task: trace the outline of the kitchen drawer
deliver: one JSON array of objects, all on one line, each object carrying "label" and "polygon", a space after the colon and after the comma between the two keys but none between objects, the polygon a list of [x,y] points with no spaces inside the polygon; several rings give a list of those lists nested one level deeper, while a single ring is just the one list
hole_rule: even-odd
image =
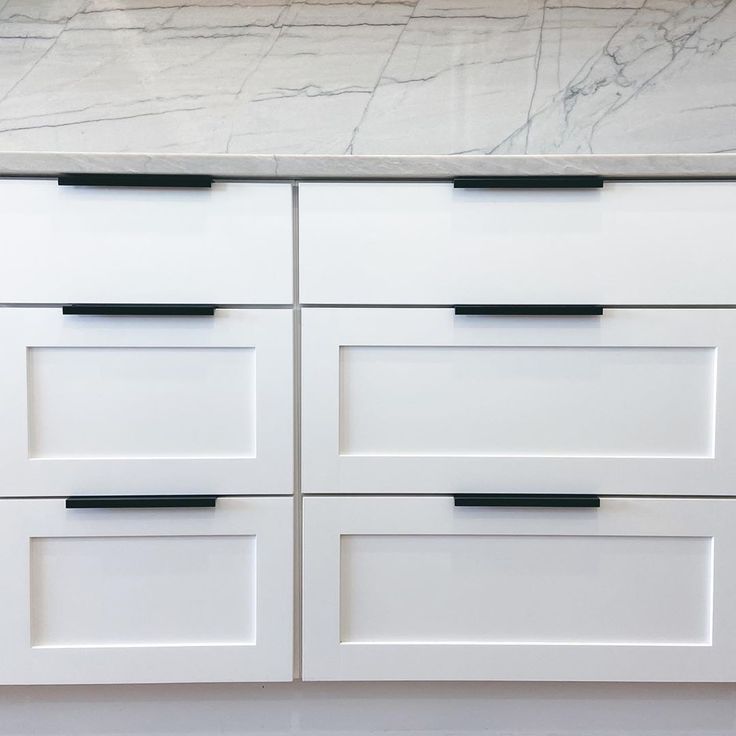
[{"label": "kitchen drawer", "polygon": [[299,185],[301,301],[310,304],[408,304],[583,303],[620,305],[663,304],[736,304],[736,250],[734,246],[736,181],[682,182],[606,182],[604,189],[454,189],[452,183],[310,183]]},{"label": "kitchen drawer", "polygon": [[469,680],[736,681],[736,535],[736,499],[703,499],[603,498],[600,508],[532,508],[454,507],[452,497],[318,498],[304,501],[304,582],[303,675],[305,680]]},{"label": "kitchen drawer", "polygon": [[0,683],[15,684],[203,682],[292,680],[293,658],[292,500],[288,498],[220,498],[214,508],[69,509],[61,499],[0,501],[0,587],[3,603],[0,609]]},{"label": "kitchen drawer", "polygon": [[0,404],[4,409],[0,426],[0,495],[52,495],[150,493],[287,494],[293,491],[293,317],[289,309],[221,309],[211,317],[63,315],[60,308],[0,308]]},{"label": "kitchen drawer", "polygon": [[58,186],[56,180],[0,179],[0,218],[3,246],[3,261],[0,273],[0,303],[63,303],[68,302],[270,304],[292,302],[292,197],[290,184],[215,182],[211,188],[90,187]]},{"label": "kitchen drawer", "polygon": [[610,309],[601,316],[459,316],[451,309],[312,308],[303,309],[302,382],[302,486],[307,493],[477,493],[489,492],[711,495],[733,494],[736,471],[736,309]]}]

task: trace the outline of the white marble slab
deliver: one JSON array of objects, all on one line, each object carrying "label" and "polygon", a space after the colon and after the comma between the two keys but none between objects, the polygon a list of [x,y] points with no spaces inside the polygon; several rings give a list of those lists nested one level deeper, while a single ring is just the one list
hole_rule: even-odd
[{"label": "white marble slab", "polygon": [[0,151],[33,151],[359,155],[701,153],[736,151],[736,0],[0,0]]},{"label": "white marble slab", "polygon": [[550,175],[597,174],[613,178],[666,178],[670,177],[717,178],[736,178],[736,154],[528,155],[440,155],[436,156],[338,155],[178,154],[108,154],[47,152],[0,152],[0,176],[56,176],[63,173],[202,174],[225,178],[262,179],[447,179],[460,176]]}]

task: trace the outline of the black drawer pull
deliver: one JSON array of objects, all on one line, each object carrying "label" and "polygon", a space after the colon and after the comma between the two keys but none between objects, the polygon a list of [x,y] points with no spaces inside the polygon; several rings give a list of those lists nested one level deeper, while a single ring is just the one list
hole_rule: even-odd
[{"label": "black drawer pull", "polygon": [[603,305],[455,305],[454,310],[456,316],[599,316],[603,314],[604,309]]},{"label": "black drawer pull", "polygon": [[200,175],[159,175],[137,174],[63,174],[58,176],[58,186],[130,187],[147,188],[211,188],[213,181],[213,177]]},{"label": "black drawer pull", "polygon": [[454,178],[453,183],[454,188],[509,189],[581,189],[602,188],[604,184],[604,177],[592,175],[562,176],[556,176],[505,176],[483,177],[468,177]]},{"label": "black drawer pull", "polygon": [[600,508],[600,497],[595,495],[578,494],[459,494],[453,496],[455,507],[533,507],[556,508]]},{"label": "black drawer pull", "polygon": [[155,495],[144,495],[140,496],[78,496],[68,497],[65,504],[67,509],[134,509],[157,508],[212,508],[216,506],[217,496],[211,495],[173,495],[169,496]]},{"label": "black drawer pull", "polygon": [[193,304],[189,305],[181,304],[70,304],[61,306],[64,315],[122,316],[214,316],[217,305]]}]

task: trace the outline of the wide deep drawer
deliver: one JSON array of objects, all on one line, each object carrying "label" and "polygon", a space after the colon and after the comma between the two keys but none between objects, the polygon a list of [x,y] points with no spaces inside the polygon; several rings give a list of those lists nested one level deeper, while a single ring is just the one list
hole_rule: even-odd
[{"label": "wide deep drawer", "polygon": [[0,613],[0,683],[7,684],[202,682],[291,680],[293,660],[292,500],[285,498],[220,498],[215,508],[119,509],[69,509],[63,500],[7,500],[0,502],[0,588],[4,595]]},{"label": "wide deep drawer", "polygon": [[604,189],[454,189],[451,183],[308,183],[299,185],[301,301],[316,304],[434,304],[492,303],[695,304],[736,304],[736,254],[732,234],[736,228],[736,182],[606,182]]},{"label": "wide deep drawer", "polygon": [[533,508],[455,507],[448,497],[307,498],[304,503],[304,582],[303,675],[305,680],[499,680],[736,681],[736,537],[736,500],[716,499],[602,498],[600,508],[537,509]]},{"label": "wide deep drawer", "polygon": [[29,495],[149,493],[289,494],[293,488],[293,329],[290,309],[219,309],[210,317],[95,316],[65,315],[57,308],[0,308],[0,404],[3,408],[0,426],[0,495]]},{"label": "wide deep drawer", "polygon": [[290,303],[292,299],[292,202],[290,184],[215,182],[211,188],[90,187],[58,186],[55,180],[0,180],[0,223],[2,243],[2,267],[0,271],[0,303],[56,303],[73,302],[263,304]]},{"label": "wide deep drawer", "polygon": [[598,316],[459,316],[451,309],[338,309],[313,307],[303,310],[302,381],[302,479],[307,493],[475,493],[492,492],[633,494],[733,494],[736,471],[736,309],[611,309]]}]

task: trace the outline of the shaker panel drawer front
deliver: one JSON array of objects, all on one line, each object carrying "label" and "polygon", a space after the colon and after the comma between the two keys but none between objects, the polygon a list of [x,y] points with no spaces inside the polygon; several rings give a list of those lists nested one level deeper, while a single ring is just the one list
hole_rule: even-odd
[{"label": "shaker panel drawer front", "polygon": [[456,189],[449,183],[308,183],[300,185],[300,249],[301,299],[308,304],[395,304],[584,303],[621,305],[662,304],[736,304],[736,286],[732,277],[736,264],[732,235],[736,226],[735,198],[736,181],[684,182],[607,182],[602,189],[536,189],[532,188]]},{"label": "shaker panel drawer front", "polygon": [[736,521],[736,500],[603,498],[599,508],[539,508],[457,507],[446,497],[306,498],[304,502],[304,680],[514,680],[736,681],[736,634],[731,623],[736,612],[736,543],[731,532]]},{"label": "shaker panel drawer front", "polygon": [[6,500],[0,502],[0,547],[4,561],[0,574],[2,590],[0,684],[203,682],[292,680],[292,500],[287,498],[269,499],[220,498],[213,508],[119,509],[66,509],[63,500]]},{"label": "shaker panel drawer front", "polygon": [[491,492],[627,494],[641,492],[682,495],[732,494],[736,455],[736,310],[613,309],[600,316],[464,316],[447,309],[307,309],[303,313],[302,465],[304,490],[309,493],[476,493]]},{"label": "shaker panel drawer front", "polygon": [[292,492],[293,414],[292,317],[289,310],[218,309],[213,317],[144,317],[65,315],[56,308],[7,308],[0,311],[0,394],[5,416],[0,432],[0,494],[25,495],[152,493],[288,494]]},{"label": "shaker panel drawer front", "polygon": [[292,302],[292,201],[290,185],[216,182],[210,188],[160,187],[58,186],[55,180],[0,180],[0,221],[3,225],[3,266],[0,276],[0,303],[61,303],[70,302],[264,304]]}]

